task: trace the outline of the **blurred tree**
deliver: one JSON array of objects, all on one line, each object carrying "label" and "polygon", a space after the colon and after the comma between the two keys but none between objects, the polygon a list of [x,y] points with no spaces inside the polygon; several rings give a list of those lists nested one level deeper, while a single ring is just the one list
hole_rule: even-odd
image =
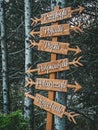
[{"label": "blurred tree", "polygon": [[[31,0],[26,0],[24,1],[25,7],[25,74],[26,72],[25,78],[25,82],[26,84],[26,80],[30,78],[30,75],[28,74],[27,73],[28,68],[32,65],[32,52],[30,46],[29,48],[30,44],[30,41],[29,43],[30,38],[30,34],[29,34],[31,30],[31,25],[30,27],[31,23],[31,4],[32,4]],[[25,118],[29,118],[30,119],[30,123],[28,129],[31,128],[32,128],[32,130],[34,129],[34,123],[33,119],[34,121],[34,116],[33,112],[34,114],[33,102],[30,98],[26,98],[25,96],[24,101],[24,116]],[[28,92],[32,93],[32,88],[28,87],[25,87],[24,93],[25,91],[25,93]]]},{"label": "blurred tree", "polygon": [[6,114],[10,113],[9,112],[9,90],[8,75],[8,61],[7,46],[6,41],[5,26],[5,10],[3,9],[5,9],[4,5],[5,7],[4,0],[0,0],[0,22],[1,36],[1,40],[0,38],[1,42],[1,46],[2,60],[2,83],[3,97],[3,112]]}]

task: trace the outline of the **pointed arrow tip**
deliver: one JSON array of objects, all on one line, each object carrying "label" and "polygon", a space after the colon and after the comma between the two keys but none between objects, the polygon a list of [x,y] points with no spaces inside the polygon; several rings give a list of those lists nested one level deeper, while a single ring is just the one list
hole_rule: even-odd
[{"label": "pointed arrow tip", "polygon": [[79,6],[80,12],[79,10],[79,14],[82,13],[85,8],[81,6]]},{"label": "pointed arrow tip", "polygon": [[75,81],[76,87],[74,91],[75,92],[79,91],[82,87],[81,86],[80,84]]}]

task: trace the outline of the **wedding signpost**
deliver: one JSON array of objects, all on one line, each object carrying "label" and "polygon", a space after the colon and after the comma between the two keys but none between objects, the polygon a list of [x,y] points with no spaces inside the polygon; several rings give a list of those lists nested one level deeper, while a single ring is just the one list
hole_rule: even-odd
[{"label": "wedding signpost", "polygon": [[61,9],[60,10],[58,6],[55,6],[54,9],[55,10],[48,13],[42,14],[40,19],[36,18],[32,18],[32,25],[36,24],[39,22],[42,24],[52,23],[52,25],[48,26],[42,26],[39,31],[32,30],[30,33],[31,36],[35,37],[35,35],[39,35],[40,39],[41,38],[53,37],[51,41],[45,40],[47,39],[43,40],[41,39],[38,44],[34,41],[30,40],[30,47],[37,47],[38,49],[38,51],[42,51],[51,53],[51,61],[43,63],[37,64],[37,68],[36,69],[32,69],[31,66],[26,72],[30,74],[36,72],[40,75],[49,74],[49,79],[43,78],[36,78],[36,79],[35,83],[31,78],[29,79],[27,79],[27,84],[24,86],[34,87],[35,84],[35,89],[41,90],[48,91],[48,97],[46,97],[37,93],[36,94],[35,96],[32,96],[29,92],[24,95],[28,98],[32,98],[34,100],[34,104],[44,110],[47,111],[46,130],[52,130],[53,120],[53,115],[55,115],[61,118],[65,115],[66,117],[67,115],[68,119],[76,124],[76,122],[74,118],[75,117],[79,115],[74,112],[67,112],[66,106],[54,101],[55,97],[55,92],[67,92],[69,88],[74,89],[74,92],[76,92],[81,89],[81,85],[75,81],[75,84],[72,84],[68,83],[68,80],[60,79],[56,79],[56,72],[61,72],[67,70],[69,70],[71,65],[74,65],[75,67],[82,66],[84,65],[81,63],[80,62],[81,57],[77,58],[77,57],[70,61],[66,58],[57,60],[57,54],[62,54],[66,55],[71,51],[75,53],[75,55],[81,52],[81,50],[77,45],[76,48],[71,48],[69,43],[60,42],[58,41],[58,37],[66,35],[70,35],[71,31],[73,31],[77,33],[79,33],[83,32],[80,27],[81,27],[82,24],[81,24],[77,26],[73,26],[73,27],[69,24],[58,24],[58,20],[59,21],[73,17],[72,16],[72,14],[77,12],[81,13],[84,9],[83,7],[80,7],[76,9],[72,10],[71,7],[69,7]]}]

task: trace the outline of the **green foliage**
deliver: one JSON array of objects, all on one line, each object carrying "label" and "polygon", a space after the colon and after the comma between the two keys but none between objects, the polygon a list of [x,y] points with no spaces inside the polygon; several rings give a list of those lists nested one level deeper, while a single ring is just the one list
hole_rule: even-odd
[{"label": "green foliage", "polygon": [[25,129],[28,124],[28,120],[24,120],[24,117],[21,111],[19,110],[15,112],[10,113],[12,114],[6,115],[0,114],[0,130],[25,130]]}]

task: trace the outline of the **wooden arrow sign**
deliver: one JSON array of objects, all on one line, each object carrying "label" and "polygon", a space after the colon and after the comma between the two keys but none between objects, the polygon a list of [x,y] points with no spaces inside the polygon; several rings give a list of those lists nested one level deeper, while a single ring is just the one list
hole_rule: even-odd
[{"label": "wooden arrow sign", "polygon": [[79,8],[72,10],[71,7],[69,7],[61,9],[58,8],[54,11],[49,12],[44,14],[42,14],[40,19],[36,18],[32,18],[31,20],[33,21],[32,24],[33,25],[38,24],[36,23],[41,22],[41,24],[44,24],[54,22],[65,19],[71,18],[72,17],[72,13],[78,12],[81,13],[84,9],[84,8],[80,6]]},{"label": "wooden arrow sign", "polygon": [[39,35],[41,38],[44,37],[60,36],[65,35],[70,35],[70,31],[72,31],[72,30],[76,32],[76,33],[80,32],[84,32],[80,29],[80,26],[83,24],[81,24],[77,26],[72,27],[68,24],[62,24],[58,25],[53,25],[49,26],[41,27],[39,32],[35,32],[34,30],[30,32],[30,35],[34,37],[36,34],[40,34]]},{"label": "wooden arrow sign", "polygon": [[79,116],[80,115],[73,112],[68,113],[68,112],[64,110],[66,110],[66,106],[60,104],[45,97],[39,94],[35,94],[37,95],[35,97],[31,95],[28,93],[26,93],[25,96],[30,98],[34,100],[34,104],[42,109],[43,109],[61,118],[64,116],[62,115],[66,115],[70,121],[73,121],[76,125],[76,122],[74,118],[75,116]]},{"label": "wooden arrow sign", "polygon": [[75,47],[77,48],[71,48],[69,47],[69,43],[57,42],[50,41],[44,40],[39,40],[41,41],[39,43],[34,42],[36,41],[31,41],[30,39],[31,46],[30,44],[31,47],[38,46],[38,50],[41,51],[49,52],[58,54],[62,54],[67,55],[68,51],[72,51],[76,53],[74,54],[77,54],[81,52],[80,48],[77,46]]},{"label": "wooden arrow sign", "polygon": [[54,72],[58,72],[66,70],[69,70],[70,69],[69,65],[73,65],[77,67],[80,65],[81,66],[83,66],[83,64],[82,64],[78,61],[82,58],[80,56],[78,59],[76,58],[72,60],[74,61],[70,62],[69,63],[68,58],[63,59],[59,60],[52,61],[50,62],[42,63],[37,65],[37,69],[31,69],[31,66],[27,71],[27,73],[31,74],[32,73],[37,71],[39,75],[53,73]]},{"label": "wooden arrow sign", "polygon": [[81,89],[82,88],[76,81],[75,84],[76,85],[68,84],[68,80],[54,79],[50,79],[40,78],[36,78],[36,82],[35,82],[31,79],[27,79],[27,84],[25,85],[30,87],[35,84],[35,88],[41,90],[54,91],[67,92],[68,90],[68,88],[70,88],[74,89],[74,93],[75,92]]}]

